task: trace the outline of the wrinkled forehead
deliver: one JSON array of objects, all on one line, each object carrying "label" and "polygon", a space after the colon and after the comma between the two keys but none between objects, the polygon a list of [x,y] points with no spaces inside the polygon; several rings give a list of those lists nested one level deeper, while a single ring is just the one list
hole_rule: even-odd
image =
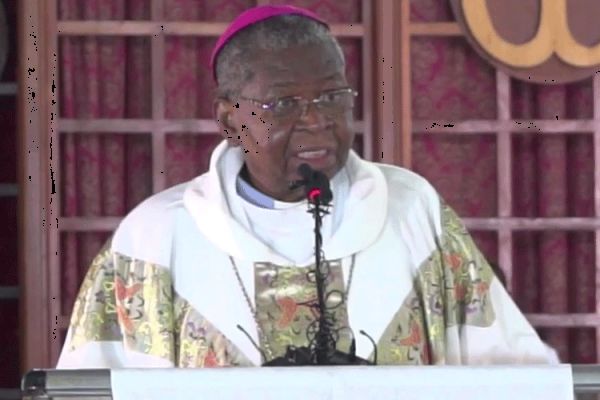
[{"label": "wrinkled forehead", "polygon": [[337,49],[331,44],[313,44],[297,46],[277,51],[261,50],[254,51],[249,60],[252,66],[253,73],[251,78],[246,86],[254,91],[258,91],[257,95],[265,95],[282,90],[308,86],[314,87],[331,83],[346,84],[344,63]]}]

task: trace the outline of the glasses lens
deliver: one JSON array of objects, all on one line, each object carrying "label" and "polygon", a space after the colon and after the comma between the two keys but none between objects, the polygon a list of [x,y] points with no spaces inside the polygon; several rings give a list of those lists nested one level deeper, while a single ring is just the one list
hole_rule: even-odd
[{"label": "glasses lens", "polygon": [[341,91],[333,91],[325,93],[321,95],[317,104],[323,111],[330,112],[339,112],[347,110],[354,106],[354,93],[348,90]]},{"label": "glasses lens", "polygon": [[[313,102],[320,111],[329,114],[335,114],[345,111],[354,107],[354,102],[355,92],[350,90],[336,90],[323,93],[320,97]],[[302,112],[305,101],[297,97],[288,97],[277,99],[272,105],[270,109],[273,116],[277,118],[285,118],[298,117]]]},{"label": "glasses lens", "polygon": [[275,101],[273,106],[271,110],[274,116],[281,118],[299,114],[302,108],[298,98],[292,97],[288,97],[286,98],[282,98]]}]

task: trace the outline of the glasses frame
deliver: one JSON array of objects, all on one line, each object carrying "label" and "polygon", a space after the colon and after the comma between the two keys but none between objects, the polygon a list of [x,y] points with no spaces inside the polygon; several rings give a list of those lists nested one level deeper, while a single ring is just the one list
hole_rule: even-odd
[{"label": "glasses frame", "polygon": [[285,96],[276,98],[271,101],[267,102],[257,99],[246,97],[241,95],[235,96],[238,98],[249,102],[265,111],[271,111],[275,117],[285,118],[289,116],[278,116],[273,110],[278,102],[284,99],[296,100],[301,107],[301,112],[298,117],[299,117],[305,114],[309,105],[314,104],[318,106],[318,104],[324,101],[324,95],[334,93],[348,93],[353,95],[353,97],[358,97],[358,92],[350,87],[344,87],[340,88],[326,90],[320,93],[318,97],[309,100],[301,96]]}]

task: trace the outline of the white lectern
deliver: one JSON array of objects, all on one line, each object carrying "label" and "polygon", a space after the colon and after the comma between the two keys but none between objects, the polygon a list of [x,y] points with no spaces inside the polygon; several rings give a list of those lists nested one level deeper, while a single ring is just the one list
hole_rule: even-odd
[{"label": "white lectern", "polygon": [[[506,398],[513,400],[523,398],[539,398],[543,390],[550,390],[552,395],[544,398],[559,400],[596,398],[588,394],[600,393],[600,365],[563,365],[559,366],[449,366],[399,367],[372,366],[251,368],[177,369],[145,369],[123,370],[94,369],[72,370],[33,370],[25,375],[22,382],[23,399],[125,399],[160,399],[192,398],[245,399],[342,399],[365,398],[370,400],[381,399],[407,399],[428,398],[437,399],[443,392],[443,399],[487,399]],[[556,378],[564,375],[567,367],[572,386],[565,391]],[[530,390],[532,397],[523,394]]]}]

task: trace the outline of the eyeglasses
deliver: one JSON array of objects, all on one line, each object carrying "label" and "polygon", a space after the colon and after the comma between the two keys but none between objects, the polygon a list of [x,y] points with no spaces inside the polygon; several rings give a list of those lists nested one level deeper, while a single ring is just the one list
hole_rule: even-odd
[{"label": "eyeglasses", "polygon": [[354,107],[354,99],[358,93],[351,88],[341,88],[322,92],[316,99],[308,100],[299,96],[292,96],[277,98],[269,102],[265,102],[255,99],[239,96],[240,99],[248,101],[269,113],[274,117],[280,119],[295,117],[299,117],[305,113],[309,105],[313,104],[322,112],[329,115],[333,115],[341,113]]}]

